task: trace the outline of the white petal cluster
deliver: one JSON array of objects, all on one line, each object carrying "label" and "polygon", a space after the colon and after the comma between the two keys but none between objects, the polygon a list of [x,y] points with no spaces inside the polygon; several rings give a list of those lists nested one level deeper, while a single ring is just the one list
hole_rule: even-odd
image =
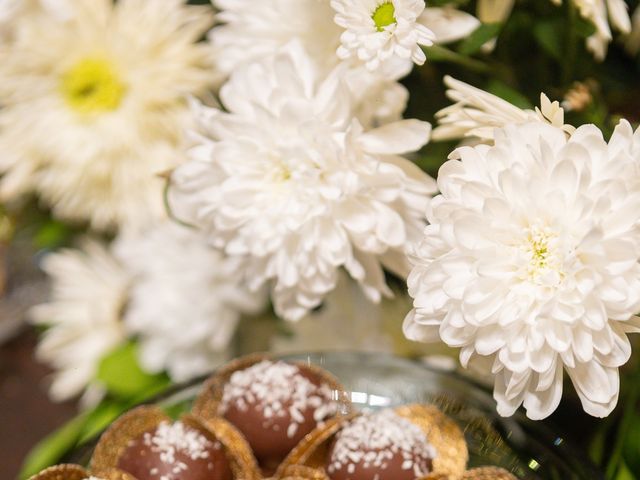
[{"label": "white petal cluster", "polygon": [[448,76],[444,76],[444,83],[448,87],[447,96],[456,103],[443,109],[436,113],[439,125],[433,132],[432,139],[437,140],[446,140],[467,137],[473,137],[483,142],[489,142],[493,140],[495,129],[510,125],[516,125],[534,121],[547,123],[564,130],[569,134],[575,130],[572,126],[564,123],[564,110],[557,101],[551,102],[545,94],[541,93],[541,107],[534,110],[523,110],[504,100],[494,95]]},{"label": "white petal cluster", "polygon": [[205,43],[196,43],[212,23],[209,7],[186,6],[182,0],[73,0],[39,0],[47,8],[33,9],[12,19],[13,33],[0,49],[0,94],[3,104],[0,114],[0,199],[11,200],[21,193],[35,191],[51,207],[55,215],[66,220],[87,221],[97,229],[112,229],[125,225],[142,227],[164,216],[162,197],[163,180],[156,176],[177,164],[181,157],[183,129],[189,125],[190,119],[184,96],[200,94],[205,89],[211,76],[207,68],[209,51]]},{"label": "white petal cluster", "polygon": [[254,0],[211,0],[218,11],[216,19],[219,24],[209,32],[209,37],[217,69],[227,76],[240,66],[272,55],[289,42],[295,39],[300,42],[319,65],[328,69],[334,68],[338,61],[335,52],[339,45],[341,29],[333,21],[334,13],[328,0],[262,0],[258,2]]},{"label": "white petal cluster", "polygon": [[297,42],[284,48],[278,55],[236,70],[219,93],[224,110],[194,106],[201,123],[197,142],[190,152],[190,160],[174,171],[168,201],[177,218],[204,229],[212,245],[245,261],[248,281],[255,290],[270,283],[276,311],[287,319],[298,319],[321,302],[324,296],[335,287],[339,268],[344,267],[374,301],[388,293],[381,265],[402,272],[405,268],[404,249],[422,226],[422,213],[435,186],[432,179],[401,155],[421,148],[428,140],[431,125],[417,120],[396,121],[368,131],[353,117],[353,99],[342,81],[343,69],[339,67],[325,77],[317,74],[311,59]]},{"label": "white petal cluster", "polygon": [[455,153],[460,160],[449,160],[440,170],[438,185],[442,193],[431,202],[427,217],[430,223],[413,259],[414,267],[407,283],[415,306],[405,320],[404,331],[409,338],[425,341],[441,341],[459,349],[462,365],[471,365],[495,376],[495,395],[501,415],[510,415],[523,403],[530,418],[542,419],[554,411],[562,395],[563,368],[568,373],[587,413],[605,417],[616,405],[619,388],[618,368],[627,361],[632,351],[626,333],[639,330],[640,321],[632,315],[640,310],[640,226],[636,217],[640,207],[640,190],[627,177],[640,161],[639,132],[634,135],[626,121],[621,123],[608,144],[594,125],[580,126],[569,138],[562,130],[538,121],[497,130],[493,146],[460,147]]},{"label": "white petal cluster", "polygon": [[49,327],[37,347],[37,356],[52,366],[55,372],[50,391],[51,397],[57,401],[67,400],[81,393],[94,379],[99,362],[107,354],[124,341],[126,335],[120,319],[126,301],[129,282],[128,274],[103,245],[93,240],[85,240],[80,250],[64,250],[47,256],[43,262],[43,269],[52,279],[51,302],[33,307],[30,314],[35,324]]},{"label": "white petal cluster", "polygon": [[[402,58],[397,57],[383,64],[376,71],[370,71],[360,59],[341,60],[336,53],[341,44],[341,35],[345,30],[334,22],[335,13],[329,0],[245,0],[212,0],[219,12],[216,17],[218,24],[208,33],[216,69],[226,76],[240,67],[276,54],[281,48],[292,41],[300,42],[323,74],[327,74],[339,64],[344,64],[346,71],[344,76],[358,106],[355,113],[364,125],[380,124],[399,119],[406,105],[408,92],[398,81],[410,72],[412,65],[409,55]],[[435,41],[443,43],[460,39],[466,36],[477,27],[479,22],[473,16],[449,7],[423,9],[424,13],[417,18],[421,30],[433,28],[436,33]]]},{"label": "white petal cluster", "polygon": [[68,20],[72,14],[70,0],[0,0],[0,42],[7,41],[11,39],[19,25],[20,21],[19,17],[23,15],[29,15],[45,13],[58,20]]},{"label": "white petal cluster", "polygon": [[90,395],[97,367],[102,358],[128,338],[138,338],[141,366],[150,373],[166,371],[174,381],[181,382],[205,373],[228,358],[230,342],[242,313],[254,313],[266,305],[265,292],[250,293],[243,283],[237,260],[227,258],[209,247],[197,231],[166,221],[142,232],[135,230],[125,231],[108,247],[94,241],[85,241],[80,247],[50,254],[43,260],[43,269],[51,278],[52,288],[50,302],[31,308],[31,317],[36,324],[48,327],[38,347],[38,356],[56,371],[50,392],[53,399],[64,400],[74,397],[88,387]]},{"label": "white petal cluster", "polygon": [[127,269],[132,278],[127,305],[123,318],[127,331],[139,338],[140,361],[143,368],[150,372],[167,371],[174,382],[181,382],[209,372],[229,357],[229,347],[242,313],[254,313],[266,305],[266,297],[262,292],[250,293],[242,283],[237,260],[225,258],[221,253],[208,247],[197,231],[167,221],[142,234],[125,234],[118,238],[114,246],[114,254]]},{"label": "white petal cluster", "polygon": [[431,46],[437,36],[418,20],[425,10],[425,0],[331,0],[331,5],[336,12],[335,23],[345,29],[341,36],[341,45],[337,51],[338,57],[342,59],[356,58],[364,63],[369,70],[377,70],[382,63],[394,58],[410,60],[419,65],[425,63],[426,57],[420,46]]}]

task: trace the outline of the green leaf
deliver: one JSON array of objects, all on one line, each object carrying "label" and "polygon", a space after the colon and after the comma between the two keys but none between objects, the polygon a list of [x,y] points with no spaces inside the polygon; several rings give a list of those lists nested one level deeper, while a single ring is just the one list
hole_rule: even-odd
[{"label": "green leaf", "polygon": [[596,32],[596,28],[593,23],[583,18],[578,16],[574,21],[575,30],[577,34],[583,38],[586,38],[592,35]]},{"label": "green leaf", "polygon": [[615,477],[615,480],[637,480],[637,478],[629,469],[624,462],[621,462],[620,466],[617,473]]},{"label": "green leaf", "polygon": [[[640,472],[640,414],[636,413],[629,423],[629,429],[624,443],[623,454],[626,464],[632,472]],[[631,381],[638,381],[640,380],[634,379]]]},{"label": "green leaf", "polygon": [[495,79],[491,79],[486,88],[487,91],[507,101],[520,108],[527,109],[533,109],[533,106],[527,98],[519,92],[501,81]]},{"label": "green leaf", "polygon": [[37,444],[28,455],[24,462],[19,477],[23,480],[56,463],[69,451],[76,446],[87,420],[87,414],[82,414],[69,422],[56,431],[51,434]]},{"label": "green leaf", "polygon": [[56,248],[66,243],[73,234],[72,230],[64,224],[54,220],[50,220],[40,227],[34,238],[34,243],[37,248]]},{"label": "green leaf", "polygon": [[131,406],[128,402],[126,403],[106,399],[91,412],[87,413],[87,420],[84,425],[81,436],[78,440],[78,444],[84,443],[94,438],[99,434]]},{"label": "green leaf", "polygon": [[533,28],[534,37],[542,49],[550,56],[556,60],[562,62],[563,58],[563,47],[565,44],[565,36],[563,32],[564,22],[560,19],[556,18],[551,20],[541,21],[535,24]]},{"label": "green leaf", "polygon": [[133,342],[129,342],[102,359],[98,368],[97,379],[105,385],[109,392],[122,398],[128,398],[143,394],[152,391],[156,392],[164,388],[170,384],[169,378],[163,374],[152,375],[145,372],[141,369],[138,363],[137,345]]},{"label": "green leaf", "polygon": [[481,25],[465,39],[461,42],[458,48],[458,52],[463,55],[469,56],[474,54],[479,51],[484,44],[489,41],[498,36],[502,28],[502,23],[487,23]]}]

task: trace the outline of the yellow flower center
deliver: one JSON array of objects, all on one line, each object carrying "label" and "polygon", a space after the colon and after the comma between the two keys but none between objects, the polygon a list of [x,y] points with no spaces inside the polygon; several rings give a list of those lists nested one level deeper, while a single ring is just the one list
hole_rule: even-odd
[{"label": "yellow flower center", "polygon": [[559,275],[558,279],[562,279],[563,275],[560,261],[556,254],[557,248],[557,236],[549,227],[539,224],[533,224],[527,230],[527,235],[523,247],[529,258],[529,262],[527,266],[527,271],[529,279],[537,283],[543,275],[551,272],[555,272]]},{"label": "yellow flower center", "polygon": [[396,23],[395,14],[395,7],[391,1],[387,1],[380,4],[373,13],[372,18],[379,32],[384,31],[385,27]]},{"label": "yellow flower center", "polygon": [[61,85],[62,92],[67,103],[74,109],[81,113],[94,113],[115,110],[120,105],[126,90],[126,86],[121,80],[112,63],[106,59],[93,57],[82,59],[63,74]]}]

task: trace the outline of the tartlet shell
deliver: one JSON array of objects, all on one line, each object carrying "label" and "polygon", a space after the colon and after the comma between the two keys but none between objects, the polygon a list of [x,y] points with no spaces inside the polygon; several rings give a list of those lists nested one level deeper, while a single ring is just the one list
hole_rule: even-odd
[{"label": "tartlet shell", "polygon": [[462,480],[519,480],[514,475],[501,468],[495,467],[480,467],[469,470],[463,475]]},{"label": "tartlet shell", "polygon": [[52,466],[29,478],[29,480],[84,480],[90,476],[89,472],[79,465],[67,464],[62,464],[60,465]]},{"label": "tartlet shell", "polygon": [[70,464],[62,464],[47,468],[38,474],[31,477],[29,480],[84,480],[92,476],[105,480],[136,480],[134,477],[124,472],[114,469],[102,472],[90,472],[78,465]]},{"label": "tartlet shell", "polygon": [[398,407],[394,409],[397,414],[406,418],[416,424],[426,433],[428,440],[436,449],[437,455],[433,462],[433,471],[430,475],[443,474],[455,478],[459,478],[465,473],[469,454],[464,434],[456,422],[440,411],[436,406],[427,404],[412,404]]}]

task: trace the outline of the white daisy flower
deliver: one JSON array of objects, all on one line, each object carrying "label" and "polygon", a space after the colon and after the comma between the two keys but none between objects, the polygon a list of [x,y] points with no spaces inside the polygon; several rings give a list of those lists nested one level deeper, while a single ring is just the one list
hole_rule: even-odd
[{"label": "white daisy flower", "polygon": [[640,310],[640,226],[636,220],[640,205],[640,191],[626,182],[628,163],[638,164],[640,154],[628,123],[622,122],[608,144],[594,125],[581,126],[568,138],[561,130],[538,121],[497,130],[494,146],[461,147],[455,153],[461,160],[450,160],[442,166],[437,183],[442,193],[431,202],[424,239],[416,250],[408,283],[415,307],[405,319],[404,332],[409,338],[428,342],[441,340],[450,346],[460,348],[460,362],[495,376],[495,397],[500,415],[511,415],[523,403],[530,418],[541,419],[555,411],[562,394],[563,368],[568,373],[587,413],[600,417],[608,415],[617,403],[619,387],[618,368],[630,359],[631,347],[626,333],[640,330],[640,320],[632,315]]},{"label": "white daisy flower", "polygon": [[419,149],[428,141],[430,125],[416,120],[397,121],[367,132],[352,115],[352,97],[341,81],[344,72],[339,68],[325,78],[318,76],[311,59],[298,44],[292,44],[274,57],[237,70],[219,92],[224,111],[195,106],[201,126],[196,146],[190,151],[190,160],[173,173],[168,202],[177,217],[204,229],[213,245],[246,261],[247,277],[254,289],[270,282],[276,311],[287,319],[298,319],[321,302],[324,296],[336,286],[338,268],[344,266],[375,301],[388,292],[381,265],[403,272],[405,267],[404,248],[422,224],[421,213],[434,189],[434,181],[401,155]]},{"label": "white daisy flower", "polygon": [[425,0],[331,0],[331,5],[336,12],[335,23],[345,29],[341,36],[341,45],[336,52],[341,59],[356,58],[364,62],[369,70],[375,70],[383,63],[391,58],[411,59],[415,64],[422,65],[427,58],[420,46],[431,46],[436,38],[432,31],[417,21],[425,9]]},{"label": "white daisy flower", "polygon": [[534,110],[523,110],[494,95],[448,76],[444,76],[444,83],[448,87],[447,96],[456,103],[439,111],[436,115],[439,125],[434,129],[432,139],[440,141],[468,137],[475,137],[481,141],[488,142],[493,140],[494,130],[512,124],[520,124],[535,121],[548,123],[570,134],[575,130],[572,126],[564,123],[564,110],[557,101],[551,102],[545,94],[541,93],[541,107]]},{"label": "white daisy flower", "polygon": [[254,313],[266,306],[266,296],[262,293],[249,293],[243,284],[236,259],[229,259],[207,245],[199,232],[170,222],[165,222],[144,233],[126,234],[118,238],[114,247],[115,254],[133,277],[124,319],[127,330],[139,338],[140,362],[145,370],[155,373],[166,370],[174,381],[181,382],[209,372],[216,366],[228,359],[230,355],[229,347],[242,313]]},{"label": "white daisy flower", "polygon": [[48,255],[43,262],[43,269],[52,279],[51,302],[32,307],[30,315],[34,323],[49,327],[39,344],[36,353],[41,360],[50,364],[55,371],[50,391],[51,397],[57,401],[67,400],[83,392],[95,377],[100,360],[124,341],[126,337],[121,320],[121,315],[126,302],[130,276],[101,244],[91,240],[85,240],[80,250],[65,250]]},{"label": "white daisy flower", "polygon": [[208,52],[206,44],[195,44],[211,23],[209,8],[185,6],[182,0],[70,0],[72,15],[64,21],[49,10],[19,16],[15,23],[16,33],[0,50],[0,94],[4,103],[0,113],[0,171],[4,174],[0,186],[0,197],[5,200],[34,189],[59,218],[77,221],[89,221],[94,228],[103,229],[126,225],[144,225],[164,215],[162,200],[163,181],[156,174],[175,166],[180,158],[182,131],[190,119],[183,96],[203,92],[211,76],[206,68]]}]

